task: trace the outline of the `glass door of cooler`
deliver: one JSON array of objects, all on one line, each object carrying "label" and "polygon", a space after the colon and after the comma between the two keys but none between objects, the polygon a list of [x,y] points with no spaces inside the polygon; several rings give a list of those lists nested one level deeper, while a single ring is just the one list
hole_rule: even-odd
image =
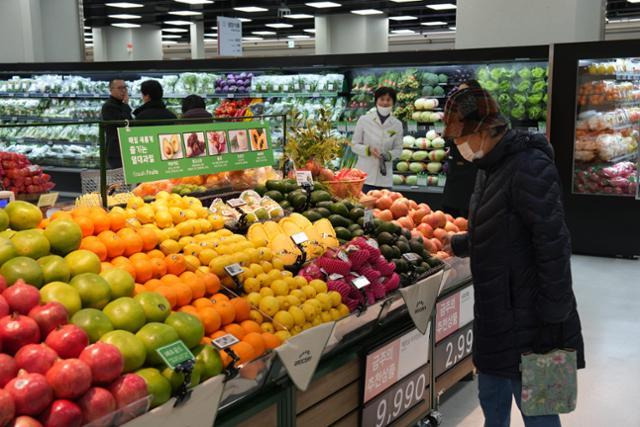
[{"label": "glass door of cooler", "polygon": [[640,198],[638,191],[638,169],[639,155],[638,142],[640,135],[640,58],[611,58],[594,60],[584,59],[578,62],[577,104],[573,161],[573,171],[572,190],[574,194],[585,194]]}]

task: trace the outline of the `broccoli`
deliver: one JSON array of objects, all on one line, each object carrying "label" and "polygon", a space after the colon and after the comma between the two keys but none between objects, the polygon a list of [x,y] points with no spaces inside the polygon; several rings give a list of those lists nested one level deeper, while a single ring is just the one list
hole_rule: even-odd
[{"label": "broccoli", "polygon": [[532,78],[537,79],[541,79],[545,77],[546,71],[544,68],[540,67],[535,67],[531,70],[531,74]]},{"label": "broccoli", "polygon": [[511,116],[519,120],[523,119],[525,115],[526,111],[526,110],[523,104],[516,104],[511,110]]},{"label": "broccoli", "polygon": [[518,72],[518,74],[522,80],[527,80],[531,78],[531,72],[528,67],[523,67]]}]

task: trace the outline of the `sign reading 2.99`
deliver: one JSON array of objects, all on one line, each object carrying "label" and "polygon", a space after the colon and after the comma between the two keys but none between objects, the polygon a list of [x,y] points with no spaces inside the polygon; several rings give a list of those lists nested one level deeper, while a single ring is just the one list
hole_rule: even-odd
[{"label": "sign reading 2.99", "polygon": [[273,165],[273,154],[268,123],[261,121],[252,122],[193,124],[165,126],[147,126],[118,128],[125,182],[136,183],[238,170],[255,168]]}]

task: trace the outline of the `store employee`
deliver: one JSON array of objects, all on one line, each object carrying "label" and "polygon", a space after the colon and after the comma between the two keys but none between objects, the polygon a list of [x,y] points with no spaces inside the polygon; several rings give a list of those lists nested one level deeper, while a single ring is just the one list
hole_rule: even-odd
[{"label": "store employee", "polygon": [[[125,81],[121,79],[112,79],[109,83],[110,97],[102,106],[101,114],[102,120],[109,121],[132,120],[131,109],[129,105],[129,100],[127,87]],[[117,127],[114,125],[109,125],[105,127],[106,135],[106,154],[109,167],[114,168],[118,168],[122,167],[122,162],[119,141],[117,133]]]},{"label": "store employee", "polygon": [[396,91],[388,87],[381,87],[375,91],[376,108],[360,118],[357,123],[352,140],[353,150],[358,156],[357,168],[368,174],[366,181],[365,192],[375,187],[391,188],[393,179],[392,159],[399,157],[402,151],[403,127],[401,122],[391,114],[396,100]]}]

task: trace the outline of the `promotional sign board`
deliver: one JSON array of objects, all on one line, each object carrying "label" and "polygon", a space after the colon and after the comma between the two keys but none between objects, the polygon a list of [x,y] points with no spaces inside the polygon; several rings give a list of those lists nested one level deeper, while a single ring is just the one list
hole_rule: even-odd
[{"label": "promotional sign board", "polygon": [[217,17],[218,35],[218,56],[242,56],[242,23],[239,19],[224,17]]}]

